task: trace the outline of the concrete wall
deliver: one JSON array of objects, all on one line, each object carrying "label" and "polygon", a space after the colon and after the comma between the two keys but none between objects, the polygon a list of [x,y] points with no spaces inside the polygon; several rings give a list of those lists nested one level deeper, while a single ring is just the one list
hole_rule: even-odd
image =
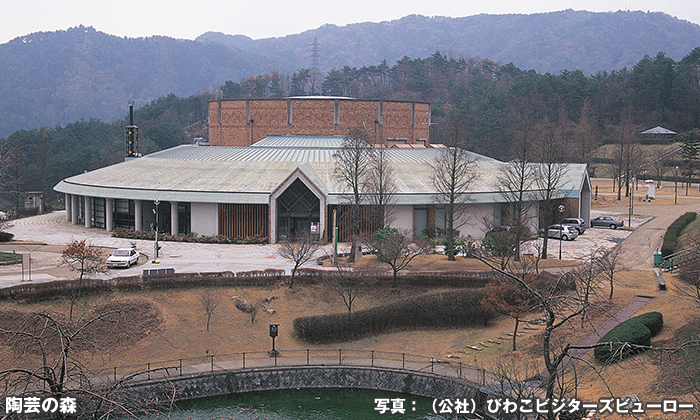
[{"label": "concrete wall", "polygon": [[474,239],[479,239],[483,238],[487,229],[484,222],[486,219],[493,222],[496,208],[501,206],[500,202],[493,204],[467,204],[467,210],[455,223],[455,229],[459,231],[460,236],[466,237],[467,235],[471,235]]},{"label": "concrete wall", "polygon": [[402,231],[407,231],[413,234],[413,228],[414,206],[410,205],[399,205],[395,206],[391,206],[391,226],[396,228]]},{"label": "concrete wall", "polygon": [[193,203],[191,205],[191,231],[200,235],[204,235],[209,236],[219,234],[218,217],[218,204],[214,203]]}]

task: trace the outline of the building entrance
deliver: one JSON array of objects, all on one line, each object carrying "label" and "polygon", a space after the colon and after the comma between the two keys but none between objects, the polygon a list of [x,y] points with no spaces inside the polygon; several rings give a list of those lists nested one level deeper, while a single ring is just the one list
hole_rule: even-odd
[{"label": "building entrance", "polygon": [[320,201],[301,180],[296,179],[280,196],[277,200],[277,240],[283,240],[298,234],[308,233],[319,234],[318,230],[320,218]]}]

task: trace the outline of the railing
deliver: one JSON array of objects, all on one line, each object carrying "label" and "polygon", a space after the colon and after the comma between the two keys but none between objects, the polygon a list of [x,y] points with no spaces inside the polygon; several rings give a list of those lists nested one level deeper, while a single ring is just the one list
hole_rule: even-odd
[{"label": "railing", "polygon": [[696,260],[700,255],[700,248],[694,247],[687,248],[670,255],[664,257],[662,262],[661,267],[666,270],[671,271],[684,265]]},{"label": "railing", "polygon": [[219,371],[275,368],[288,367],[343,366],[397,369],[433,374],[466,380],[483,386],[498,383],[495,375],[481,368],[448,359],[441,359],[404,353],[369,350],[327,349],[301,349],[299,350],[280,350],[272,356],[267,351],[248,352],[185,358],[92,370],[91,374],[95,377],[102,377],[111,381],[142,381],[166,379],[186,375],[193,375]]}]

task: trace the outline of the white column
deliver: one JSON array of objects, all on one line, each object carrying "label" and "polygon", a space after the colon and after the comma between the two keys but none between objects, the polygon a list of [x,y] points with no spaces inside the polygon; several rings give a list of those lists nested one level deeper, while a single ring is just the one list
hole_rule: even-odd
[{"label": "white column", "polygon": [[171,233],[173,236],[177,236],[178,234],[179,215],[178,208],[178,202],[174,201],[170,201],[170,205],[171,227]]},{"label": "white column", "polygon": [[90,197],[86,196],[84,197],[85,201],[84,211],[85,217],[85,227],[90,229],[91,225],[91,201]]},{"label": "white column", "polygon": [[113,216],[113,212],[114,198],[105,198],[105,227],[106,231],[111,231],[114,229]]},{"label": "white column", "polygon": [[78,223],[79,214],[80,198],[78,195],[71,195],[71,215],[72,213],[71,219],[71,223],[75,225],[79,224]]},{"label": "white column", "polygon": [[138,231],[142,231],[143,229],[143,202],[140,200],[134,200],[135,206],[134,205],[135,211],[135,230]]},{"label": "white column", "polygon": [[65,196],[66,217],[66,222],[71,222],[72,218],[72,200],[71,195],[66,193]]}]

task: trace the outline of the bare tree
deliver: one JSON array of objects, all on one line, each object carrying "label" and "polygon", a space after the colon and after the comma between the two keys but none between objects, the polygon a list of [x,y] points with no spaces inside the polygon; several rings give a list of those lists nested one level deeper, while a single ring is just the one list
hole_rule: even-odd
[{"label": "bare tree", "polygon": [[362,268],[350,267],[347,260],[343,258],[336,258],[334,264],[337,271],[337,275],[332,277],[329,283],[332,288],[340,295],[348,311],[348,316],[351,316],[353,305],[356,299],[365,285],[369,276],[372,275],[370,271]]},{"label": "bare tree", "polygon": [[[536,164],[533,171],[535,179],[535,184],[539,193],[539,198],[541,203],[545,229],[554,220],[554,206],[555,202],[559,197],[560,190],[567,170],[566,166],[563,162],[563,146],[561,135],[553,123],[545,121],[542,126],[540,136],[536,144],[536,153],[541,163]],[[548,235],[544,235],[541,258],[547,260],[548,246]]]},{"label": "bare tree", "polygon": [[577,347],[567,343],[560,347],[556,346],[554,339],[554,335],[561,327],[569,324],[574,319],[580,316],[585,316],[595,298],[595,292],[599,289],[591,282],[595,281],[595,277],[587,276],[574,276],[567,272],[561,275],[547,287],[535,287],[524,278],[522,274],[515,272],[508,272],[495,266],[476,252],[475,256],[488,265],[505,280],[523,289],[529,294],[542,318],[544,329],[542,340],[542,349],[546,375],[545,401],[548,401],[546,419],[555,420],[556,416],[552,404],[558,386],[560,399],[565,395],[568,389],[563,377],[565,366],[564,362],[570,358],[570,350]]},{"label": "bare tree", "polygon": [[217,296],[211,293],[209,289],[204,290],[206,291],[201,292],[199,296],[199,300],[201,307],[204,311],[207,318],[206,326],[206,330],[209,331],[211,317],[217,308],[219,304],[219,300]]},{"label": "bare tree", "polygon": [[355,255],[357,248],[357,241],[360,234],[361,214],[361,205],[367,201],[366,193],[368,178],[371,172],[371,164],[374,154],[374,147],[366,141],[366,132],[361,129],[353,129],[348,135],[344,137],[342,145],[333,155],[335,162],[335,175],[340,184],[347,192],[345,197],[351,208],[351,244],[350,261],[354,262]]},{"label": "bare tree", "polygon": [[80,240],[74,239],[68,243],[62,252],[62,256],[60,265],[68,264],[71,270],[78,272],[78,277],[75,282],[71,282],[68,296],[70,301],[70,319],[73,320],[73,310],[74,306],[81,297],[85,276],[106,271],[101,250],[91,245],[84,239]]},{"label": "bare tree", "polygon": [[445,207],[446,231],[447,245],[445,251],[449,261],[455,261],[454,241],[455,237],[455,229],[465,223],[464,217],[467,212],[466,204],[469,199],[469,192],[473,182],[478,178],[472,154],[463,148],[465,142],[466,118],[462,113],[456,112],[450,118],[451,133],[450,138],[450,147],[441,150],[432,164],[432,183],[436,192],[434,199],[436,203]]},{"label": "bare tree", "polygon": [[1,171],[4,169],[5,178],[4,183],[9,187],[9,191],[13,196],[15,203],[15,212],[18,213],[20,209],[20,199],[25,183],[25,171],[26,167],[24,162],[25,154],[20,144],[15,142],[14,144],[9,145],[7,149],[4,152],[2,158],[3,163]]},{"label": "bare tree", "polygon": [[622,249],[619,245],[607,251],[602,251],[599,256],[595,258],[596,263],[598,266],[600,271],[609,282],[610,286],[609,300],[613,298],[615,273],[623,269],[620,259]]},{"label": "bare tree", "polygon": [[520,261],[520,247],[523,237],[527,236],[529,230],[528,225],[530,218],[529,214],[536,201],[531,191],[535,181],[535,167],[531,161],[531,146],[528,139],[519,139],[515,148],[515,159],[502,166],[497,176],[499,192],[508,205],[508,216],[512,234],[515,238],[515,248],[514,257],[515,261]]},{"label": "bare tree", "polygon": [[390,225],[393,220],[392,204],[395,204],[395,194],[397,190],[393,168],[388,158],[388,152],[386,148],[382,147],[376,149],[372,157],[368,182],[368,189],[369,201],[372,207],[372,226],[384,227]]},{"label": "bare tree", "polygon": [[299,267],[307,262],[312,258],[314,254],[319,248],[320,244],[316,241],[310,232],[304,232],[295,235],[287,240],[278,244],[278,255],[289,260],[294,263],[291,274],[289,288],[293,288],[295,275]]},{"label": "bare tree", "polygon": [[375,250],[375,254],[379,262],[389,265],[392,269],[393,279],[392,287],[396,288],[398,273],[409,265],[413,259],[419,255],[429,252],[432,247],[431,242],[426,238],[418,238],[413,242],[409,241],[407,232],[402,232],[395,228],[388,226],[374,232],[370,237],[365,240],[366,244]]},{"label": "bare tree", "polygon": [[87,415],[101,418],[119,414],[134,416],[138,412],[150,411],[154,407],[144,406],[143,395],[132,395],[128,389],[129,381],[142,372],[120,378],[91,373],[86,363],[97,355],[106,353],[115,346],[125,343],[134,342],[148,335],[153,326],[160,322],[158,312],[153,304],[139,301],[109,303],[74,322],[57,313],[46,311],[17,314],[5,320],[0,327],[0,336],[15,355],[12,366],[0,371],[0,388],[4,397],[36,396],[37,391],[42,390],[57,401],[73,401],[74,412],[56,411],[55,418],[75,418]]}]

